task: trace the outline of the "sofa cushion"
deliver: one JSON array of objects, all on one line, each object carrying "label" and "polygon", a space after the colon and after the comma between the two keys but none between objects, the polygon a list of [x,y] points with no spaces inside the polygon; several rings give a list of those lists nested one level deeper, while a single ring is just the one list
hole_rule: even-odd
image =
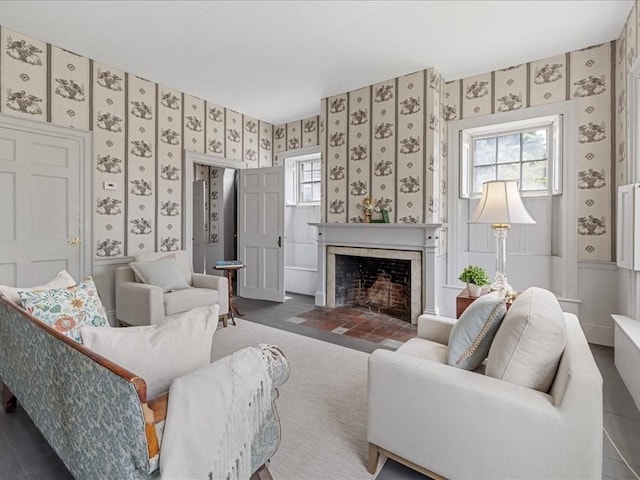
[{"label": "sofa cushion", "polygon": [[446,364],[447,350],[447,346],[436,342],[420,338],[412,338],[399,347],[396,352],[406,355],[442,364]]},{"label": "sofa cushion", "polygon": [[181,313],[197,307],[209,306],[219,303],[219,295],[217,290],[206,289],[201,288],[190,287],[180,290],[169,292],[163,295],[163,299],[165,311],[165,316],[169,316]]},{"label": "sofa cushion", "polygon": [[84,325],[88,326],[103,327],[109,326],[105,311],[92,278],[88,276],[86,280],[75,285],[65,288],[30,291],[20,291],[19,293],[23,308],[37,318],[41,320],[60,332],[78,342],[82,343],[79,328]]},{"label": "sofa cushion", "polygon": [[18,287],[0,286],[0,292],[8,298],[11,302],[18,304],[21,302],[20,298],[19,291],[24,291],[45,290],[55,288],[63,288],[72,286],[76,284],[76,282],[66,270],[63,270],[58,273],[55,278],[43,285],[32,287]]},{"label": "sofa cushion", "polygon": [[470,370],[476,369],[487,357],[493,339],[506,313],[506,304],[503,293],[494,292],[482,296],[475,300],[462,314],[451,330],[448,343],[447,364],[459,368]]},{"label": "sofa cushion", "polygon": [[185,250],[177,250],[179,251],[167,252],[150,252],[141,254],[135,257],[135,262],[144,262],[155,261],[162,258],[173,257],[176,261],[181,274],[187,283],[190,285],[192,284],[192,269],[190,257]]},{"label": "sofa cushion", "polygon": [[166,320],[158,325],[117,328],[104,328],[82,327],[80,333],[85,346],[144,379],[147,386],[147,398],[151,399],[168,390],[172,380],[209,364],[210,360],[213,337],[218,324],[218,305],[192,310],[176,318]]},{"label": "sofa cushion", "polygon": [[565,319],[559,303],[552,293],[541,288],[531,287],[518,296],[507,313],[494,339],[489,352],[486,371],[486,375],[544,392],[548,392],[556,373],[557,367],[565,347],[567,337]]},{"label": "sofa cushion", "polygon": [[161,287],[164,292],[189,288],[189,284],[184,279],[179,269],[175,258],[171,256],[162,258],[154,261],[142,262],[132,262],[129,264],[139,280],[144,283]]}]

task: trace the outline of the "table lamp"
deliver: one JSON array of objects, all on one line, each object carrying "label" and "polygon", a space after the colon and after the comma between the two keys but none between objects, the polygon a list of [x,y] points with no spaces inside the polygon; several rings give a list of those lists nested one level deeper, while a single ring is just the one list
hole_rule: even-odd
[{"label": "table lamp", "polygon": [[497,180],[483,183],[481,198],[468,223],[491,224],[496,240],[496,274],[494,283],[489,287],[493,291],[497,290],[507,293],[513,290],[507,281],[506,270],[506,237],[512,224],[532,224],[536,223],[529,214],[522,202],[516,180]]}]

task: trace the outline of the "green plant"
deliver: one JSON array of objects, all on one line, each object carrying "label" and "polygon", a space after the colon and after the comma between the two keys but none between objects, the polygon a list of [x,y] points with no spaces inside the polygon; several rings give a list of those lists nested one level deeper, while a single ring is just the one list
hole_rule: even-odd
[{"label": "green plant", "polygon": [[471,265],[465,267],[459,276],[459,280],[466,283],[474,284],[480,286],[488,285],[490,283],[488,274],[485,269],[479,266]]}]

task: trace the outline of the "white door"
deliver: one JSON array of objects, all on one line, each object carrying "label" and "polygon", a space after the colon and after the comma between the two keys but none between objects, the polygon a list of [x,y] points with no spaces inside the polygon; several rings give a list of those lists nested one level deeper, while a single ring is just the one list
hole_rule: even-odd
[{"label": "white door", "polygon": [[241,297],[284,302],[285,297],[284,282],[284,171],[282,166],[256,169],[245,169],[240,171],[238,217],[238,259],[243,261],[247,267],[238,271],[238,293]]},{"label": "white door", "polygon": [[193,271],[196,273],[206,273],[205,257],[206,239],[205,223],[209,220],[206,219],[206,189],[204,180],[200,180],[193,182]]},{"label": "white door", "polygon": [[27,286],[45,283],[50,280],[61,270],[65,269],[77,280],[81,280],[81,259],[84,252],[81,235],[80,217],[81,201],[80,167],[81,151],[76,140],[53,135],[39,134],[12,128],[0,127],[0,284]]}]

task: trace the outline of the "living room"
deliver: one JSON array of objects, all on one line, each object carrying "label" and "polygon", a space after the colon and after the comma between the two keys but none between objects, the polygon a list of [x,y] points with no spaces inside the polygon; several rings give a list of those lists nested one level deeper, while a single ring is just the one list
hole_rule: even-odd
[{"label": "living room", "polygon": [[[41,175],[35,187],[12,183],[20,171],[3,166],[2,201],[14,210],[0,217],[5,245],[0,254],[0,283],[12,287],[43,284],[64,267],[77,281],[91,274],[110,323],[134,323],[119,315],[117,272],[140,256],[186,250],[195,272],[225,278],[215,261],[239,259],[248,266],[236,272],[234,301],[253,323],[261,315],[274,318],[265,324],[323,339],[351,347],[344,323],[309,333],[319,320],[304,322],[296,314],[342,307],[337,285],[345,268],[338,260],[366,249],[376,264],[391,257],[407,263],[407,326],[417,333],[420,315],[454,317],[463,285],[457,278],[467,265],[480,265],[493,277],[500,261],[491,224],[469,223],[480,202],[484,180],[516,179],[521,185],[519,200],[535,223],[513,220],[506,242],[506,271],[514,291],[540,287],[553,293],[563,311],[575,316],[596,357],[602,353],[612,366],[601,374],[632,401],[625,414],[613,413],[626,426],[610,446],[605,438],[605,477],[633,478],[626,461],[638,472],[640,452],[630,444],[639,436],[640,381],[634,369],[640,355],[640,301],[635,232],[634,186],[639,180],[636,146],[639,6],[633,0],[580,2],[127,2],[1,2],[0,7],[0,77],[2,129],[24,128],[31,135],[70,135],[75,143],[48,146],[52,166],[71,165],[64,186]],[[213,208],[217,171],[237,171],[236,236],[222,258],[202,262],[225,228]],[[476,163],[474,145],[492,145],[533,132],[543,132],[544,167],[522,154],[528,147],[522,139],[518,145],[517,176],[499,160]],[[281,168],[282,218],[261,208],[270,202],[251,199],[252,170]],[[196,221],[193,198],[197,179],[204,179],[205,222]],[[249,235],[255,225],[270,233],[274,244],[266,247]],[[32,243],[14,233],[26,228],[14,218],[33,218]],[[312,167],[305,187],[303,167],[320,155],[319,179]],[[286,298],[288,291],[306,293],[302,308]],[[213,336],[235,346],[232,327]],[[395,348],[405,342],[389,337],[383,346]],[[377,478],[391,478],[389,461]],[[355,361],[366,376],[365,356]],[[0,143],[4,160],[12,149]],[[196,230],[208,241],[195,244]],[[261,249],[254,258],[241,253]],[[276,300],[272,308],[258,300]]]}]

